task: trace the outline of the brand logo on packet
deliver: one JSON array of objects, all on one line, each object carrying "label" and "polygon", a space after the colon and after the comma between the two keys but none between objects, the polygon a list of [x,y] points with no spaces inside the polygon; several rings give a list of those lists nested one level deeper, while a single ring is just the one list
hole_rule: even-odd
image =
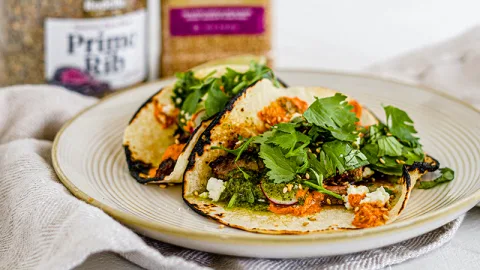
[{"label": "brand logo on packet", "polygon": [[261,34],[265,32],[264,7],[241,7],[218,7],[176,8],[170,9],[170,32],[172,36],[206,35],[217,34],[229,35],[240,34]]},{"label": "brand logo on packet", "polygon": [[126,0],[84,0],[83,7],[84,11],[90,12],[101,11],[105,11],[121,9],[126,7]]}]

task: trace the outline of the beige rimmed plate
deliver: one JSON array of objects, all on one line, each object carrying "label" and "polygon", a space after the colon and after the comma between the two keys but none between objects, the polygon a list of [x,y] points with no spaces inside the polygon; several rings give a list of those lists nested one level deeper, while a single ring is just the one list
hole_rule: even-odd
[{"label": "beige rimmed plate", "polygon": [[384,226],[360,230],[301,235],[265,235],[246,232],[230,228],[219,228],[219,224],[193,212],[181,199],[181,186],[163,188],[139,184],[129,175],[122,146],[122,133],[131,117],[141,104],[171,79],[141,86],[112,96],[79,114],[65,125],[55,139],[53,150],[54,167],[62,182],[77,197],[101,209],[132,229],[153,238],[184,247],[222,254],[256,257],[285,258],[320,256],[350,253],[388,245],[414,237],[434,229],[454,219],[474,206],[480,199],[480,112],[457,100],[433,90],[366,76],[337,73],[285,71],[276,73],[289,85],[321,86],[335,89],[351,95],[367,106],[382,119],[384,114],[381,105],[391,104],[407,111],[414,121],[425,150],[440,161],[442,166],[449,166],[455,170],[456,178],[453,182],[430,190],[414,190],[406,209],[394,223]]}]

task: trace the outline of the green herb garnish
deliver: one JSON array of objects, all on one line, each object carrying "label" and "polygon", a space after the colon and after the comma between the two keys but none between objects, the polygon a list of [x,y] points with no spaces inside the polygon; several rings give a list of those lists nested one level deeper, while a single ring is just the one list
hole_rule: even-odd
[{"label": "green herb garnish", "polygon": [[417,133],[413,125],[413,121],[406,112],[395,107],[391,106],[385,106],[384,108],[386,115],[387,122],[386,124],[388,128],[390,133],[392,134],[401,141],[407,145],[414,147],[418,145],[419,138],[414,135]]},{"label": "green herb garnish", "polygon": [[277,88],[279,85],[271,69],[266,66],[252,62],[249,69],[245,72],[238,72],[230,68],[220,77],[213,77],[216,71],[214,71],[202,78],[196,78],[194,72],[190,71],[176,74],[177,79],[173,91],[172,100],[177,108],[181,109],[178,117],[177,121],[182,129],[192,117],[196,113],[205,107],[205,114],[202,119],[208,119],[223,109],[229,100],[241,90],[265,78],[271,80]]},{"label": "green herb garnish", "polygon": [[353,106],[348,104],[344,95],[338,93],[334,95],[335,96],[319,99],[313,102],[303,115],[308,122],[326,130],[330,131],[332,136],[339,140],[346,141],[355,141],[359,135],[356,132],[355,124],[358,120],[353,112],[352,113]]},{"label": "green herb garnish", "polygon": [[418,185],[419,190],[420,189],[429,189],[441,184],[444,183],[452,181],[454,178],[454,172],[452,169],[445,167],[447,168],[442,168],[440,169],[441,175],[435,179],[430,181],[420,181]]}]

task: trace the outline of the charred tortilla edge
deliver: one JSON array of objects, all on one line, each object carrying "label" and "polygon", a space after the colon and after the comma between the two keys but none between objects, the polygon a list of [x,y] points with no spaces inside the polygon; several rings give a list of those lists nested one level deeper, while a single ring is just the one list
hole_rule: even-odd
[{"label": "charred tortilla edge", "polygon": [[[153,181],[152,178],[144,178],[140,176],[141,173],[144,174],[148,173],[148,171],[152,166],[152,164],[143,162],[144,161],[138,160],[133,158],[131,149],[129,144],[123,144],[124,150],[125,152],[127,165],[131,176],[135,178],[138,182],[144,184]],[[141,110],[145,108],[149,104],[150,104],[157,95],[160,94],[165,87],[162,88],[149,97],[136,111],[128,123],[129,126],[137,117]]]},{"label": "charred tortilla edge", "polygon": [[[134,159],[129,144],[123,144],[124,149],[126,158],[127,166],[131,175],[138,183],[145,184],[149,183],[154,184],[158,184],[163,183],[163,179],[166,177],[154,177],[150,178],[146,177],[141,177],[140,174],[148,174],[148,170],[152,168],[152,164],[144,162],[141,160]],[[166,85],[152,95],[139,107],[131,118],[127,125],[129,125],[136,119],[141,110],[148,106],[152,102],[154,98],[164,90]],[[212,116],[208,119],[202,120],[201,126],[205,121],[209,121],[216,118],[217,115],[222,114],[225,110]],[[188,140],[184,148],[185,149],[188,145],[198,130],[198,128],[196,128]],[[277,77],[275,77],[282,87],[286,88],[288,85],[284,81]],[[245,87],[240,93],[242,93],[247,89],[255,84],[255,83]],[[195,151],[196,143],[192,151]],[[238,95],[234,97],[231,99],[236,99]],[[188,161],[187,170],[189,165],[189,159]],[[173,84],[167,85],[172,86]]]},{"label": "charred tortilla edge", "polygon": [[[276,230],[257,228],[246,228],[246,227],[231,223],[222,219],[223,214],[219,216],[207,213],[199,204],[191,202],[186,198],[186,183],[184,179],[184,183],[182,186],[182,197],[185,203],[195,212],[203,216],[207,217],[227,226],[255,233],[274,234],[297,234],[320,233],[327,233],[333,231],[338,231],[357,230],[361,228],[330,227],[326,229],[318,230],[307,230],[303,231],[295,230]],[[204,153],[205,147],[211,143],[211,131],[218,125],[221,120],[223,115],[233,109],[240,98],[243,97],[251,86],[244,89],[236,96],[229,101],[222,112],[215,116],[215,117],[199,139],[193,149],[189,157],[188,164],[184,174],[194,169],[197,156],[202,156]],[[405,197],[401,203],[399,210],[395,214],[395,219],[404,211],[415,183],[412,183],[412,176],[415,172],[419,174],[419,179],[428,171],[435,171],[439,166],[439,162],[427,154],[424,162],[416,162],[407,169],[407,165],[403,167],[403,181],[399,184],[405,187]],[[380,122],[379,118],[366,107],[362,106],[379,122]],[[212,203],[203,205],[204,207],[215,206],[215,203]],[[431,158],[431,162],[426,161]]]}]

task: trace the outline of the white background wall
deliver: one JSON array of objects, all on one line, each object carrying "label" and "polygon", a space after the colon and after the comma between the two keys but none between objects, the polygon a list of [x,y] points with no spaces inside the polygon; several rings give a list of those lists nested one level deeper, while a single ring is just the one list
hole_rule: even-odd
[{"label": "white background wall", "polygon": [[[359,71],[372,64],[430,44],[444,40],[459,34],[480,23],[480,0],[271,0],[274,14],[273,19],[273,35],[275,60],[276,68],[303,69],[321,69]],[[158,75],[156,63],[159,51],[159,0],[147,0],[150,7],[150,29],[151,43],[150,51],[151,77]]]},{"label": "white background wall", "polygon": [[276,67],[281,68],[296,68],[319,69],[360,70],[369,65],[429,44],[447,39],[469,29],[480,22],[480,1],[473,0],[361,0],[272,0],[274,7],[274,50],[276,58]]}]

